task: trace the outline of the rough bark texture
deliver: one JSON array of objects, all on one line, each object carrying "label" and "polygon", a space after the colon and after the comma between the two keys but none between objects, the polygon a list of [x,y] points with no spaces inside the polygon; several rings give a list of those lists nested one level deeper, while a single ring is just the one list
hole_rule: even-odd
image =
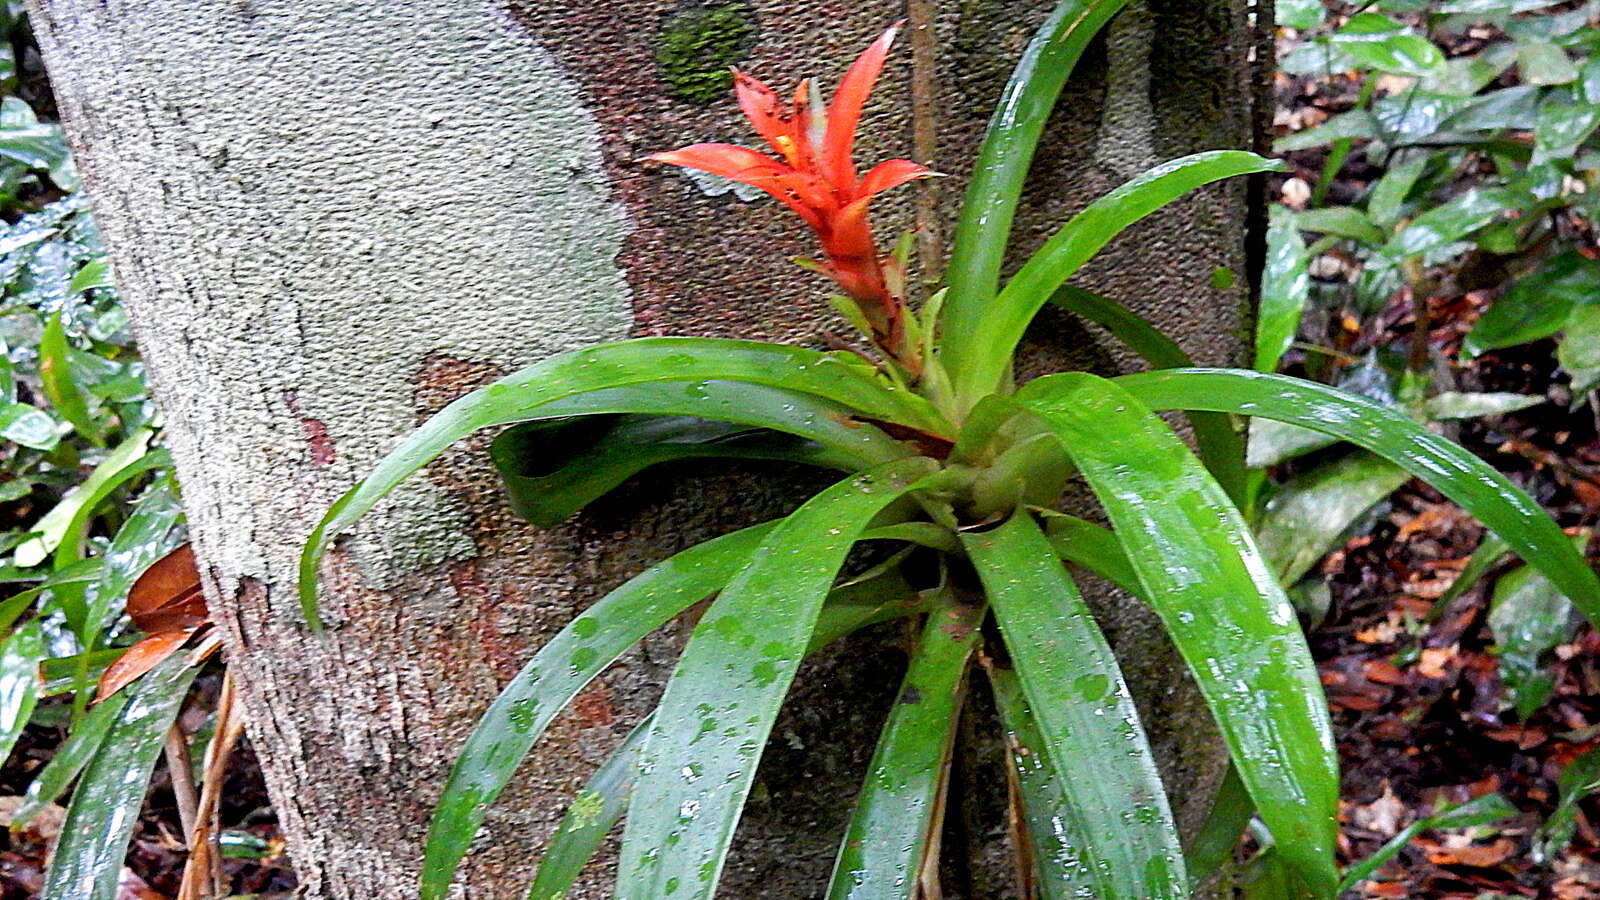
[{"label": "rough bark texture", "polygon": [[[705,139],[751,139],[713,74],[731,61],[778,81],[809,73],[835,78],[860,45],[904,12],[898,2],[442,0],[431,4],[338,0],[145,0],[33,0],[34,16],[63,111],[163,406],[213,604],[246,695],[249,725],[309,898],[412,897],[425,820],[454,750],[476,714],[537,643],[612,585],[686,544],[790,509],[820,477],[780,467],[684,467],[629,487],[568,526],[541,532],[508,516],[475,442],[450,454],[337,548],[324,575],[329,634],[301,628],[292,589],[297,546],[328,503],[424,414],[487,378],[564,348],[632,334],[733,335],[817,344],[832,324],[817,279],[785,261],[811,248],[786,211],[636,160],[647,152]],[[1244,11],[1227,0],[1153,0],[1129,10],[1087,58],[1038,163],[1021,243],[1033,246],[1071,211],[1148,164],[1189,151],[1250,144]],[[804,669],[798,699],[781,718],[724,895],[802,899],[817,894],[902,661],[887,627]],[[1209,287],[1216,265],[1243,271],[1243,187],[1218,187],[1153,219],[1105,254],[1086,280],[1169,326],[1201,361],[1224,364],[1237,356],[1245,290]],[[683,633],[671,628],[619,665],[551,731],[514,792],[493,813],[462,897],[522,897],[521,876],[580,780],[655,697]],[[936,166],[957,177],[922,187],[921,216],[952,211],[987,111],[1044,2],[917,0],[912,11],[932,17],[919,108],[938,110]],[[1196,696],[1148,615],[1106,594],[1101,603],[1139,692],[1182,818],[1192,822],[1220,761]],[[1011,896],[992,743],[963,762],[964,813],[949,824],[950,897]],[[864,155],[910,153],[910,54],[901,49],[867,121]],[[1035,372],[1070,355],[1106,370],[1131,364],[1125,354],[1066,318],[1048,318],[1037,331],[1028,364]],[[910,192],[877,214],[883,233],[913,219]],[[582,896],[609,895],[602,866]]]}]

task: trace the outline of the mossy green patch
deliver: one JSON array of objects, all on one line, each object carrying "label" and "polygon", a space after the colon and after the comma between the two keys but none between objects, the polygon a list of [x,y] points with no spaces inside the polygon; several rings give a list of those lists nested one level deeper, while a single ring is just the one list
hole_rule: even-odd
[{"label": "mossy green patch", "polygon": [[731,67],[743,56],[755,39],[756,27],[753,10],[746,2],[726,2],[685,7],[666,17],[660,27],[660,45],[656,58],[672,94],[679,99],[699,105],[708,105],[726,99],[732,86]]}]

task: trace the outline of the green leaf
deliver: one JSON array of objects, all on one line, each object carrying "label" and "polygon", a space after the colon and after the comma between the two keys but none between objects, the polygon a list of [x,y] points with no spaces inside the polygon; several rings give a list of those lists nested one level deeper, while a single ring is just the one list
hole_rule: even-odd
[{"label": "green leaf", "polygon": [[1132,595],[1139,596],[1144,590],[1120,540],[1111,530],[1079,518],[1049,510],[1042,510],[1047,535],[1056,553],[1065,561],[1086,568]]},{"label": "green leaf", "polygon": [[1517,59],[1523,82],[1534,85],[1554,85],[1570,83],[1578,77],[1578,69],[1562,48],[1554,44],[1542,41],[1524,41],[1517,43]]},{"label": "green leaf", "polygon": [[1423,253],[1462,239],[1479,229],[1529,207],[1534,197],[1526,192],[1503,188],[1474,188],[1420,215],[1391,239],[1383,249],[1385,255],[1397,260]]},{"label": "green leaf", "polygon": [[93,289],[114,287],[109,260],[104,257],[98,257],[90,260],[74,275],[69,285],[68,292],[74,295]]},{"label": "green leaf", "polygon": [[1002,725],[1006,732],[1007,755],[1016,783],[1017,798],[1021,805],[1022,821],[1011,826],[1025,831],[1030,854],[1018,852],[1019,862],[1030,857],[1037,876],[1034,885],[1041,900],[1069,900],[1085,880],[1074,838],[1066,829],[1066,821],[1056,814],[1057,810],[1071,808],[1064,791],[1064,783],[1057,775],[1046,753],[1039,751],[1047,745],[1014,670],[1000,667],[986,660],[986,669]]},{"label": "green leaf", "polygon": [[91,492],[76,504],[72,517],[63,531],[60,543],[56,549],[53,567],[58,571],[83,557],[84,544],[88,529],[97,510],[119,488],[154,470],[171,468],[171,457],[165,449],[156,449],[134,459],[102,481],[95,483]]},{"label": "green leaf", "polygon": [[[1491,597],[1488,625],[1495,637],[1500,672],[1512,706],[1524,721],[1548,701],[1555,685],[1544,656],[1558,645],[1572,639],[1576,625],[1572,603],[1546,578],[1530,567],[1523,564],[1504,574],[1496,581]],[[1584,532],[1574,539],[1574,548],[1581,553],[1588,543],[1590,533]]]},{"label": "green leaf", "polygon": [[910,900],[918,893],[919,873],[943,816],[939,815],[959,713],[964,699],[967,668],[980,634],[984,608],[960,605],[947,595],[935,600],[873,756],[837,858],[828,895],[831,900]]},{"label": "green leaf", "polygon": [[1063,894],[1118,900],[1188,897],[1187,877],[1168,802],[1136,709],[1112,652],[1051,545],[1027,512],[1019,512],[993,531],[961,534],[989,598],[1044,746],[1027,748],[1046,757],[1054,771],[1064,802],[1047,813],[1060,822],[1053,837],[1081,862],[1073,885],[1060,885]]},{"label": "green leaf", "polygon": [[1206,818],[1185,848],[1185,858],[1192,882],[1197,888],[1207,879],[1218,871],[1233,857],[1241,836],[1256,811],[1247,789],[1234,766],[1230,764],[1218,789]]},{"label": "green leaf", "polygon": [[1600,789],[1600,749],[1590,749],[1569,763],[1562,772],[1558,784],[1559,799],[1557,807],[1535,834],[1530,855],[1536,864],[1549,865],[1571,842],[1576,831],[1579,803]]},{"label": "green leaf", "polygon": [[1418,820],[1398,833],[1373,854],[1348,869],[1338,888],[1341,894],[1357,887],[1387,862],[1395,857],[1418,835],[1425,831],[1437,829],[1463,828],[1487,824],[1518,815],[1518,810],[1499,793],[1484,795]]},{"label": "green leaf", "polygon": [[1016,398],[1049,422],[1103,506],[1151,603],[1196,678],[1252,797],[1299,877],[1320,893],[1327,894],[1336,880],[1333,857],[1338,791],[1337,758],[1317,672],[1291,606],[1260,556],[1240,513],[1172,431],[1134,395],[1116,384],[1085,373],[1069,373],[1038,378],[1023,388]]},{"label": "green leaf", "polygon": [[1321,0],[1283,0],[1276,5],[1275,11],[1277,24],[1281,26],[1303,30],[1315,28],[1321,25],[1325,20],[1327,11]]},{"label": "green leaf", "polygon": [[157,480],[141,499],[115,536],[104,554],[100,578],[90,595],[85,621],[72,623],[82,646],[89,650],[96,649],[112,615],[121,611],[134,581],[152,564],[166,555],[182,543],[183,536],[174,527],[182,520],[183,511],[173,476],[169,475]]},{"label": "green leaf", "polygon": [[1285,208],[1275,205],[1271,210],[1267,238],[1268,247],[1257,318],[1254,366],[1261,371],[1275,371],[1283,353],[1289,349],[1298,330],[1310,289],[1307,250],[1294,216]]},{"label": "green leaf", "polygon": [[59,439],[56,422],[49,414],[26,403],[12,402],[0,405],[0,440],[15,443],[33,449],[48,451],[55,447]]},{"label": "green leaf", "polygon": [[126,850],[158,755],[198,669],[190,666],[188,653],[173,654],[128,689],[129,698],[92,761],[87,766],[72,797],[60,839],[49,869],[41,900],[115,900]]},{"label": "green leaf", "polygon": [[1375,226],[1362,211],[1353,207],[1339,206],[1301,211],[1294,215],[1294,222],[1301,230],[1347,238],[1369,244],[1378,244],[1384,241],[1383,231]]},{"label": "green leaf", "polygon": [[1373,187],[1367,201],[1367,216],[1373,224],[1385,229],[1390,228],[1400,220],[1405,202],[1432,160],[1428,153],[1414,152],[1400,157],[1387,170]]},{"label": "green leaf", "polygon": [[75,380],[68,353],[68,345],[61,319],[61,313],[57,312],[48,321],[38,347],[39,355],[38,369],[44,391],[52,406],[61,417],[73,426],[84,439],[97,446],[104,446],[104,438],[98,425],[91,417],[82,391]]},{"label": "green leaf", "polygon": [[90,504],[105,486],[149,451],[149,443],[155,433],[152,429],[141,427],[110,452],[82,483],[66,495],[31,527],[39,533],[38,537],[18,546],[14,554],[14,563],[20,567],[34,566],[42,562],[58,547],[77,519],[82,508]]},{"label": "green leaf", "polygon": [[1015,66],[991,118],[973,170],[957,224],[946,276],[949,292],[943,304],[939,328],[939,360],[947,372],[957,373],[977,364],[980,357],[995,351],[972,337],[975,331],[989,315],[987,308],[997,291],[1017,205],[1039,140],[1065,82],[1090,41],[1128,0],[1060,0],[1034,35]]},{"label": "green leaf", "polygon": [[1557,349],[1557,358],[1561,366],[1570,376],[1572,390],[1576,393],[1587,391],[1600,381],[1600,300],[1591,297],[1589,301],[1575,305],[1565,324],[1565,334]]},{"label": "green leaf", "polygon": [[[1191,357],[1171,338],[1147,320],[1120,303],[1074,286],[1065,285],[1051,296],[1052,303],[1105,329],[1148,362],[1153,368],[1188,367],[1194,365]],[[1202,460],[1235,499],[1242,495],[1245,476],[1243,439],[1228,417],[1202,413],[1189,418]]]},{"label": "green leaf", "polygon": [[1292,585],[1308,573],[1337,543],[1363,514],[1411,479],[1411,474],[1386,460],[1360,451],[1320,464],[1297,476],[1269,501],[1255,531],[1262,552],[1282,586]]},{"label": "green leaf", "polygon": [[632,792],[639,756],[654,717],[646,717],[610,755],[574,798],[547,846],[528,893],[528,900],[559,900],[564,897],[626,810]]},{"label": "green leaf", "polygon": [[1528,395],[1506,392],[1477,392],[1471,393],[1446,391],[1427,399],[1426,407],[1429,418],[1434,421],[1499,416],[1539,405],[1547,401],[1546,397],[1538,395]]},{"label": "green leaf", "polygon": [[[543,527],[552,527],[648,467],[673,460],[700,458],[783,459],[850,471],[913,453],[911,446],[891,439],[877,428],[850,419],[847,408],[807,395],[762,386],[725,382],[691,384],[705,408],[719,410],[740,423],[702,418],[644,415],[567,417],[524,423],[498,435],[490,450],[517,513]],[[617,389],[638,401],[654,395],[665,408],[683,407],[685,390],[681,383]]]},{"label": "green leaf", "polygon": [[651,338],[619,342],[556,355],[456,400],[402,440],[371,473],[336,502],[308,540],[301,557],[299,588],[303,612],[312,627],[321,627],[316,608],[316,584],[320,562],[329,541],[450,444],[482,428],[543,418],[548,414],[645,413],[688,415],[711,418],[742,415],[739,404],[709,410],[700,400],[704,394],[689,384],[677,406],[668,408],[659,392],[608,392],[612,389],[651,383],[734,381],[781,388],[830,400],[869,417],[938,433],[949,428],[926,401],[877,380],[872,368],[861,360],[776,344],[693,338]]},{"label": "green leaf", "polygon": [[1520,279],[1478,319],[1465,341],[1463,349],[1472,356],[1488,350],[1517,345],[1553,336],[1564,328],[1576,305],[1600,294],[1600,264],[1574,251],[1566,251],[1545,259],[1534,272]]},{"label": "green leaf", "polygon": [[1510,546],[1502,539],[1492,533],[1487,533],[1457,577],[1435,601],[1426,618],[1427,622],[1436,620],[1450,603],[1470,589],[1495,567],[1510,550]]},{"label": "green leaf", "polygon": [[[639,754],[654,717],[647,716],[600,767],[573,801],[549,843],[528,895],[531,900],[554,900],[564,896],[624,812],[633,789]],[[921,606],[905,602],[912,590],[899,578],[880,578],[835,589],[822,610],[811,645],[812,652],[871,623],[919,613]]]},{"label": "green leaf", "polygon": [[1287,135],[1274,141],[1272,151],[1279,154],[1318,147],[1339,140],[1370,140],[1379,137],[1379,126],[1375,117],[1367,110],[1357,110],[1330,117],[1327,121],[1317,126]]},{"label": "green leaf", "polygon": [[1235,370],[1194,369],[1135,374],[1118,378],[1117,382],[1153,409],[1201,409],[1262,417],[1291,423],[1354,443],[1395,463],[1425,481],[1479,519],[1558,586],[1593,621],[1600,621],[1600,581],[1541,506],[1489,465],[1400,413],[1367,399],[1300,379]]},{"label": "green leaf", "polygon": [[38,662],[44,657],[46,650],[39,618],[30,620],[7,636],[0,646],[0,762],[7,759],[28,722],[39,696]]},{"label": "green leaf", "polygon": [[728,584],[696,627],[664,692],[641,764],[641,776],[624,833],[617,896],[710,898],[716,890],[733,832],[753,782],[759,758],[782,701],[810,641],[828,589],[855,540],[877,514],[912,488],[914,481],[937,467],[929,460],[918,458],[885,464],[840,483],[811,499],[774,528],[738,575]]},{"label": "green leaf", "polygon": [[128,700],[127,692],[118,692],[92,708],[76,727],[71,729],[66,739],[55,751],[48,762],[29,784],[23,799],[12,819],[12,827],[18,828],[24,825],[65,793],[73,781],[97,753]]},{"label": "green leaf", "polygon": [[1203,185],[1234,176],[1283,169],[1283,164],[1245,151],[1221,150],[1194,154],[1159,165],[1100,198],[1072,218],[1026,261],[966,334],[946,333],[946,350],[963,345],[950,343],[957,340],[982,352],[960,352],[949,369],[966,408],[998,389],[1010,368],[1011,357],[1027,326],[1055,291],[1107,243],[1126,228]]},{"label": "green leaf", "polygon": [[1553,161],[1570,160],[1580,146],[1600,125],[1600,106],[1579,100],[1567,89],[1549,92],[1540,104],[1538,122],[1535,128],[1534,152],[1530,160],[1531,166]]},{"label": "green leaf", "polygon": [[1441,50],[1425,37],[1402,33],[1384,35],[1377,39],[1369,35],[1361,35],[1361,39],[1341,40],[1345,35],[1335,36],[1335,44],[1361,67],[1403,76],[1420,77],[1437,74],[1443,70],[1445,59]]},{"label": "green leaf", "polygon": [[765,523],[702,543],[655,565],[606,595],[551,638],[504,688],[479,721],[457,759],[433,815],[425,851],[420,897],[424,900],[441,900],[448,892],[451,881],[491,805],[550,722],[596,676],[642,638],[705,597],[725,587],[773,528]]}]

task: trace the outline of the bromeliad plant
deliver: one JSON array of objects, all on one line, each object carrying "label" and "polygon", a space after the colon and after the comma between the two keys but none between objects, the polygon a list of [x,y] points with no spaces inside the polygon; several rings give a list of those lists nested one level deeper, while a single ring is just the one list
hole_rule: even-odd
[{"label": "bromeliad plant", "polygon": [[[886,162],[859,179],[851,162],[852,131],[894,36],[887,33],[851,68],[825,110],[802,84],[792,105],[741,75],[739,101],[779,158],[727,145],[698,145],[654,157],[756,185],[799,212],[822,240],[826,272],[871,348],[858,354],[744,341],[671,338],[622,341],[549,358],[456,401],[411,435],[335,505],[306,546],[301,575],[305,614],[314,625],[317,570],[330,540],[451,443],[482,427],[516,424],[494,448],[518,508],[536,523],[557,522],[648,465],[685,456],[776,457],[833,467],[849,474],[786,517],[707,541],[654,566],[597,602],[548,642],[494,702],[468,741],[438,804],[426,851],[420,897],[443,898],[489,807],[551,721],[589,681],[650,632],[712,595],[656,710],[595,775],[550,843],[529,896],[561,897],[613,825],[626,814],[615,897],[711,898],[778,710],[804,657],[831,641],[876,621],[915,616],[923,627],[839,852],[828,896],[882,900],[930,890],[951,745],[974,665],[988,678],[1014,749],[1020,854],[1041,897],[1182,898],[1225,857],[1254,809],[1298,896],[1332,897],[1341,882],[1333,857],[1338,783],[1335,753],[1317,674],[1295,617],[1234,504],[1243,484],[1241,446],[1228,415],[1255,415],[1320,431],[1361,446],[1426,479],[1481,518],[1595,618],[1600,618],[1600,583],[1545,512],[1488,466],[1397,412],[1317,384],[1256,372],[1192,368],[1177,345],[1120,306],[1065,282],[1123,228],[1206,182],[1275,168],[1260,156],[1234,151],[1204,152],[1160,166],[1086,207],[1001,284],[1013,216],[1038,139],[1075,60],[1124,0],[1062,0],[1024,52],[992,120],[961,212],[945,287],[914,308],[902,263],[877,249],[866,219],[873,194],[930,173],[908,160]],[[1212,823],[1184,849],[1127,683],[1063,561],[1100,573],[1156,610],[1203,692],[1234,761]],[[1097,320],[1166,369],[1110,379],[1072,371],[1013,386],[1012,356],[1031,318],[1050,302]],[[1073,476],[1097,495],[1111,529],[1051,511]],[[904,548],[864,572],[844,571],[861,542]],[[1157,413],[1189,409],[1201,453],[1197,458]]]}]

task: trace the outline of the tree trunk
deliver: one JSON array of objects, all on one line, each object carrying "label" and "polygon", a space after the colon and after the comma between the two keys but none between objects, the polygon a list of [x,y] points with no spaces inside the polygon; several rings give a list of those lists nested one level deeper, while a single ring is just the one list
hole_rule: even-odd
[{"label": "tree trunk", "polygon": [[[751,140],[718,73],[732,62],[780,82],[811,73],[831,80],[883,26],[906,15],[901,3],[648,0],[383,3],[370,0],[146,0],[32,0],[31,8],[66,123],[162,406],[213,608],[246,701],[248,725],[308,898],[412,897],[428,813],[461,739],[485,704],[538,644],[588,603],[650,562],[703,538],[783,513],[825,478],[782,466],[680,466],[632,485],[567,525],[544,532],[512,519],[475,440],[449,454],[336,548],[324,573],[325,635],[303,628],[292,588],[299,545],[329,503],[425,414],[486,379],[560,350],[629,335],[698,334],[819,343],[833,323],[820,281],[786,261],[814,251],[787,211],[636,160],[695,140]],[[1021,243],[1035,245],[1068,213],[1148,164],[1198,149],[1251,144],[1245,11],[1228,0],[1154,0],[1126,11],[1084,63],[1037,165]],[[886,628],[808,666],[780,724],[723,890],[728,897],[804,898],[819,893],[901,662]],[[880,232],[919,222],[925,262],[934,266],[986,115],[1028,30],[1049,5],[1012,0],[910,1],[915,35],[898,51],[865,126],[863,156],[917,155],[954,175],[880,207]],[[1244,273],[1245,190],[1238,184],[1207,190],[1122,239],[1086,279],[1170,326],[1201,361],[1227,363],[1238,356],[1247,292],[1210,286],[1215,266]],[[464,898],[521,898],[530,862],[581,779],[653,701],[684,634],[673,627],[621,662],[558,723],[494,813],[466,876]],[[1221,759],[1173,653],[1145,613],[1113,597],[1102,604],[1137,687],[1182,820],[1193,822]],[[964,761],[966,813],[951,822],[949,896],[1012,896],[991,743]],[[1038,329],[1029,367],[1038,370],[1069,347],[1103,369],[1129,365],[1126,355],[1064,318]],[[596,869],[582,897],[609,896],[607,872]]]}]

